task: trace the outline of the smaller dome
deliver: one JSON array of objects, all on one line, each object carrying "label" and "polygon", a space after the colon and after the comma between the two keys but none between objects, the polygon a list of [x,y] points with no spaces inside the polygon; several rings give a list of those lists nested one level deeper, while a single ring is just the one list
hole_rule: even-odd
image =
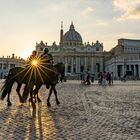
[{"label": "smaller dome", "polygon": [[69,31],[66,32],[63,37],[63,41],[77,41],[82,43],[82,38],[80,34],[76,31],[75,30],[73,23],[70,25],[70,27]]}]

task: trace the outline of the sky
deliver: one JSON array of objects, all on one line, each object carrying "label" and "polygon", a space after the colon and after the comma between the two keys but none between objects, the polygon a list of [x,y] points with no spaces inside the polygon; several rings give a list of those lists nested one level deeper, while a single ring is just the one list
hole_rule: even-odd
[{"label": "sky", "polygon": [[0,57],[12,55],[12,53],[23,58],[27,58],[35,48],[35,45],[41,41],[46,42],[50,45],[55,41],[58,45],[60,40],[60,30],[62,20],[64,33],[68,31],[72,20],[76,31],[80,33],[84,42],[88,42],[90,43],[98,41],[104,44],[104,50],[108,51],[112,48],[116,46],[119,38],[140,39],[140,0],[0,0]]}]

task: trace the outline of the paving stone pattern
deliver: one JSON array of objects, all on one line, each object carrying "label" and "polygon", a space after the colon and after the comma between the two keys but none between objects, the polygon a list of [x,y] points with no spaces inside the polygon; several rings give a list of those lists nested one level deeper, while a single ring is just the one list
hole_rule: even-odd
[{"label": "paving stone pattern", "polygon": [[[29,102],[22,104],[19,101],[18,96],[15,90],[16,88],[16,84],[14,84],[11,94],[12,107],[7,107],[6,97],[3,101],[0,101],[0,140],[52,140],[140,140],[140,81],[130,81],[124,82],[115,81],[113,86],[102,87],[97,84],[97,81],[90,86],[82,85],[81,86],[80,81],[67,81],[67,82],[58,84],[57,87],[58,97],[61,104],[58,106],[56,105],[54,95],[52,95],[51,100],[51,107],[47,107],[46,100],[48,96],[48,91],[43,85],[39,92],[42,102],[36,104],[36,109],[32,109],[32,108]],[[3,84],[1,80],[0,85],[0,89]]]}]

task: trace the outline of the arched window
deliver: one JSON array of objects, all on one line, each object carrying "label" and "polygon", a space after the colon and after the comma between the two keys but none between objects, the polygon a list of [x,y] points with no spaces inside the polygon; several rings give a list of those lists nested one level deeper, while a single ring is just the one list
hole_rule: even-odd
[{"label": "arched window", "polygon": [[43,51],[43,48],[41,46],[40,51]]}]

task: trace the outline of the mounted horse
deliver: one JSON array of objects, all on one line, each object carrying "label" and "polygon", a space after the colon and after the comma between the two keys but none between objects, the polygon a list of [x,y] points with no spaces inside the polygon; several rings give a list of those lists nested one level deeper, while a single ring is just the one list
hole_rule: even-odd
[{"label": "mounted horse", "polygon": [[[18,67],[17,67],[10,69],[9,73],[2,88],[2,92],[1,97],[2,101],[8,94],[7,100],[8,104],[9,107],[11,104],[10,99],[10,95],[12,87],[15,81],[18,85],[16,90],[18,94],[20,101],[22,102],[26,101],[26,100],[28,96],[28,92],[30,92],[31,101],[34,108],[33,95],[33,91],[35,96],[36,94],[37,96],[39,101],[38,92],[43,83],[44,84],[48,87],[50,86],[51,87],[48,98],[47,103],[49,105],[50,105],[49,100],[52,93],[52,91],[53,89],[56,97],[56,103],[60,103],[59,102],[57,98],[57,93],[55,87],[57,83],[58,77],[59,74],[64,75],[64,64],[60,63],[57,64],[52,67],[48,65],[50,64],[44,64],[39,58],[39,64],[34,66],[30,65],[24,68]],[[23,99],[22,96],[20,94],[20,90],[21,86],[24,82],[25,86],[25,89],[23,95]],[[34,91],[33,90],[35,84],[35,88],[36,87]]]}]

